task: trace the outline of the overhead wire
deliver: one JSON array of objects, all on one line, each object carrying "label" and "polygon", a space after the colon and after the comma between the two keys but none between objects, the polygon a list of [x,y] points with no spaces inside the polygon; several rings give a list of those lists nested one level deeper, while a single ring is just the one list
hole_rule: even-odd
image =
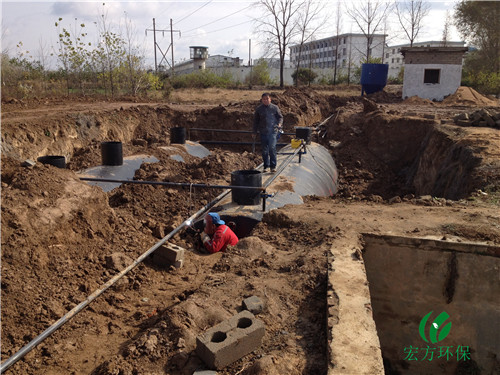
[{"label": "overhead wire", "polygon": [[[241,23],[229,26],[219,29],[205,32],[205,34],[208,34],[225,30],[231,28],[235,27],[251,22],[253,22],[253,20],[250,20],[242,22]],[[187,35],[187,37],[192,36],[197,34],[192,33],[194,34]],[[186,37],[186,35],[183,36]]]},{"label": "overhead wire", "polygon": [[176,22],[175,24],[177,24],[181,22],[192,15],[200,10],[214,1],[215,0],[211,0],[209,1],[189,14],[177,21]]},{"label": "overhead wire", "polygon": [[184,33],[188,33],[190,32],[198,29],[212,24],[217,22],[234,15],[243,11],[253,6],[253,4],[252,4],[248,6],[232,13],[230,14],[215,20],[208,23],[204,24],[192,29],[184,31]]},{"label": "overhead wire", "polygon": [[[166,8],[154,17],[157,18],[158,18],[168,10],[171,8],[169,7],[164,7]],[[149,29],[153,27],[153,26],[152,22],[149,27],[146,29]],[[162,4],[164,3],[162,2],[161,2]]]}]

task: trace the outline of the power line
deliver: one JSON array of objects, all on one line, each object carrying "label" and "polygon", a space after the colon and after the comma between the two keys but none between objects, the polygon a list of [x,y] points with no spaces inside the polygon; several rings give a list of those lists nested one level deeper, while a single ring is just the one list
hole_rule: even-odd
[{"label": "power line", "polygon": [[[169,7],[165,7],[163,11],[162,11],[157,15],[155,16],[157,17],[161,16],[163,14],[168,10],[170,9]],[[150,24],[150,27],[149,25],[148,29],[152,27],[153,25],[154,24]],[[163,5],[163,2],[162,3]]]},{"label": "power line", "polygon": [[195,28],[186,31],[183,33],[187,33],[195,30],[212,24],[217,22],[241,12],[253,6],[253,4],[252,4],[248,6],[232,13],[230,14],[213,21],[210,22],[206,24],[198,26],[199,27]]},{"label": "power line", "polygon": [[182,18],[178,21],[175,23],[179,23],[181,22],[192,15],[200,10],[214,1],[212,0],[211,0],[204,4],[200,7],[186,16]]},{"label": "power line", "polygon": [[[206,34],[208,34],[224,30],[235,27],[251,22],[253,22],[253,20],[249,20],[241,23],[230,26],[215,30],[206,32]],[[187,35],[187,37],[196,35],[194,34],[190,34],[192,35]],[[186,35],[185,36],[186,38]]]}]

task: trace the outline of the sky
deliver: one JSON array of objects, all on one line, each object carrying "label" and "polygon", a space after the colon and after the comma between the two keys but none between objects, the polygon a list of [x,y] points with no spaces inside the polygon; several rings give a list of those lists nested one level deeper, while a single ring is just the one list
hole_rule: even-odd
[{"label": "sky", "polygon": [[[55,63],[55,57],[49,57],[50,53],[57,55],[58,29],[54,24],[61,18],[59,25],[75,33],[83,30],[88,33],[85,40],[94,44],[97,40],[99,22],[104,14],[107,26],[116,33],[126,36],[126,24],[133,35],[133,41],[146,57],[146,64],[150,67],[154,67],[154,44],[153,19],[155,19],[157,50],[157,64],[161,62],[163,52],[171,64],[170,36],[170,18],[173,23],[174,62],[189,60],[189,46],[207,46],[210,55],[223,55],[241,58],[246,65],[249,59],[255,60],[263,56],[265,52],[256,28],[255,19],[263,16],[261,12],[254,2],[247,0],[214,0],[198,1],[194,0],[172,1],[163,0],[155,1],[140,0],[130,1],[2,1],[1,8],[2,32],[2,51],[7,51],[9,55],[26,57],[30,60],[40,60],[43,55],[48,67]],[[442,40],[444,26],[447,10],[452,16],[454,6],[458,0],[443,1],[427,0],[431,8],[428,16],[424,19],[425,27],[416,41]],[[335,35],[335,13],[338,0],[314,0],[324,3],[326,14],[332,14],[315,35],[316,40]],[[398,23],[394,13],[389,19],[386,32],[389,36],[388,45],[407,43],[398,30]],[[341,33],[360,32],[348,16],[344,13]],[[453,26],[450,31],[450,40],[455,41],[462,40]],[[83,23],[86,28],[79,27]]]}]

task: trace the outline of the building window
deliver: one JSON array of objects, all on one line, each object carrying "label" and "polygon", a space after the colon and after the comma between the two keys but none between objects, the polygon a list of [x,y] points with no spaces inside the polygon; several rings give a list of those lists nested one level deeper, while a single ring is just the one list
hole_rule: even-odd
[{"label": "building window", "polygon": [[386,58],[389,58],[389,53],[386,53]]},{"label": "building window", "polygon": [[395,49],[392,49],[392,54],[395,54]]},{"label": "building window", "polygon": [[392,62],[393,64],[395,60],[396,59],[392,58]]},{"label": "building window", "polygon": [[400,58],[397,58],[397,63],[400,63]]},{"label": "building window", "polygon": [[424,72],[424,83],[433,84],[438,84],[440,79],[440,69],[425,69]]},{"label": "building window", "polygon": [[343,48],[342,54],[345,56],[347,54],[346,51],[347,51],[346,48]]}]

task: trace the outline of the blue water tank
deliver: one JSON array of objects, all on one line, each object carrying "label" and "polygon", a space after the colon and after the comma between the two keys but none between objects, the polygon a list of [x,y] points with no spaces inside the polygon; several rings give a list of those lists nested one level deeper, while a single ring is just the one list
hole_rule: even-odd
[{"label": "blue water tank", "polygon": [[383,90],[387,83],[388,69],[388,64],[362,64],[361,79],[362,93],[371,94]]}]

